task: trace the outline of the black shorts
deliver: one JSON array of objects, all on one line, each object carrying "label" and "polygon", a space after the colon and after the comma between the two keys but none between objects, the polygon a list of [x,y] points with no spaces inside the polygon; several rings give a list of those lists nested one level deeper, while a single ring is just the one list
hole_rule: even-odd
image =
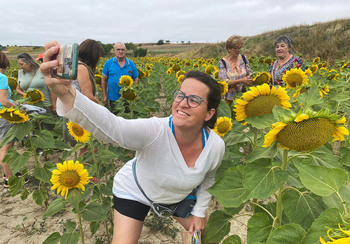
[{"label": "black shorts", "polygon": [[120,198],[113,196],[114,200],[114,209],[123,215],[140,221],[144,221],[150,209],[150,207],[137,201]]}]

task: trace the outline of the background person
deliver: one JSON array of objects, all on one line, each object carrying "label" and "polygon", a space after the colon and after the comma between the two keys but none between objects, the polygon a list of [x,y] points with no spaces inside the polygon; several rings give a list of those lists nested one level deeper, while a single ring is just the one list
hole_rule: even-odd
[{"label": "background person", "polygon": [[293,68],[301,68],[304,72],[305,70],[305,66],[301,58],[292,54],[291,49],[292,51],[292,41],[289,37],[285,35],[280,35],[276,40],[274,44],[276,56],[277,56],[277,60],[270,64],[269,71],[268,71],[271,75],[272,80],[272,84],[275,86],[279,85],[281,86],[283,85],[282,78],[285,73],[289,70]]},{"label": "background person", "polygon": [[18,74],[18,82],[16,90],[18,94],[24,96],[27,91],[31,89],[37,89],[41,91],[44,95],[45,103],[50,104],[52,113],[56,114],[56,99],[50,92],[48,88],[45,83],[44,78],[41,73],[38,65],[35,61],[30,55],[26,53],[22,53],[17,56],[17,62],[20,67]]},{"label": "background person", "polygon": [[225,146],[223,140],[209,128],[214,126],[217,116],[217,109],[221,99],[221,91],[218,83],[209,75],[199,71],[191,71],[186,74],[180,89],[175,94],[172,109],[172,116],[164,118],[157,118],[128,120],[114,115],[107,109],[93,102],[69,85],[70,81],[53,78],[50,73],[50,69],[57,66],[57,61],[51,59],[58,51],[59,45],[56,41],[46,44],[47,49],[41,69],[47,84],[51,90],[58,98],[58,114],[63,115],[92,133],[95,137],[109,143],[136,151],[135,158],[126,163],[114,178],[113,190],[115,206],[113,243],[136,243],[140,236],[145,217],[150,209],[150,203],[142,193],[136,183],[133,175],[132,164],[136,159],[137,165],[136,172],[140,185],[149,198],[158,203],[169,204],[178,203],[188,196],[197,187],[197,201],[189,216],[185,218],[173,217],[178,221],[190,232],[203,231],[207,221],[206,212],[211,196],[206,190],[214,184],[216,171],[219,166],[224,155]]},{"label": "background person", "polygon": [[139,82],[138,74],[139,76],[138,71],[134,62],[126,58],[126,48],[124,44],[118,41],[114,46],[115,57],[112,58],[106,61],[102,70],[102,79],[101,83],[103,95],[103,99],[106,106],[109,105],[111,113],[115,113],[114,109],[115,107],[114,102],[120,98],[119,92],[121,88],[119,85],[119,80],[121,76],[126,75],[130,76],[136,84]]},{"label": "background person", "polygon": [[[9,108],[13,108],[17,107],[16,103],[11,100],[11,90],[8,84],[8,79],[4,74],[6,70],[10,65],[9,61],[5,54],[0,50],[0,109],[5,108],[3,107]],[[2,162],[7,153],[10,148],[14,146],[15,139],[13,141],[7,144],[0,148],[0,163],[3,169],[4,173],[4,181],[3,186],[7,188],[9,187],[8,183],[8,179],[13,175],[10,168],[9,164]],[[12,127],[11,123],[4,119],[0,117],[0,144],[2,139],[6,135],[7,131]]]},{"label": "background person", "polygon": [[43,63],[43,59],[44,53],[40,53],[36,59],[35,60],[39,62],[39,64]]},{"label": "background person", "polygon": [[[87,39],[80,44],[78,48],[78,68],[77,79],[72,82],[72,86],[74,86],[77,90],[96,103],[100,104],[100,101],[96,98],[97,92],[97,88],[95,80],[95,70],[102,53],[102,48],[100,44],[96,41],[91,39]],[[73,147],[76,143],[76,141],[70,134],[68,130],[67,125],[68,119],[63,118],[63,139],[67,142]],[[80,157],[87,150],[87,146],[85,149],[80,151]]]},{"label": "background person", "polygon": [[230,105],[234,98],[235,94],[241,92],[244,86],[252,84],[252,79],[249,77],[252,73],[248,60],[245,56],[240,54],[240,51],[243,44],[242,40],[239,36],[233,35],[228,38],[226,42],[226,49],[228,54],[221,59],[218,64],[219,72],[219,79],[227,82],[229,87],[228,91],[225,95],[225,101]]}]

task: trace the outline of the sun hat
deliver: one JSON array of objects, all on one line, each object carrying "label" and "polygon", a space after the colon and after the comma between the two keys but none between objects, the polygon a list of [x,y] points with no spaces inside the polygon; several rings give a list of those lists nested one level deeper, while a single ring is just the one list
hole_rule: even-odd
[{"label": "sun hat", "polygon": [[38,60],[43,58],[44,57],[44,53],[40,53],[36,59],[34,60]]}]

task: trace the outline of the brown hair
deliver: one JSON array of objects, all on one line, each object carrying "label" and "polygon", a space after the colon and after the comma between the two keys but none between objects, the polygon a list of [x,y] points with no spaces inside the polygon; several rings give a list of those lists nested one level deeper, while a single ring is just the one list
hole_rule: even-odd
[{"label": "brown hair", "polygon": [[9,67],[10,67],[10,63],[6,55],[1,51],[0,52],[0,68],[5,69]]},{"label": "brown hair", "polygon": [[91,69],[94,72],[100,58],[103,50],[101,45],[96,41],[91,39],[87,39],[81,43],[78,48],[78,59],[88,65]]},{"label": "brown hair", "polygon": [[[38,68],[39,70],[39,64],[35,62],[35,61],[29,54],[25,53],[22,53],[17,56],[17,60],[20,59],[24,62],[30,65],[33,71],[34,69],[35,73]],[[23,69],[22,71],[24,72]]]},{"label": "brown hair", "polygon": [[240,36],[234,35],[233,35],[229,37],[226,42],[226,50],[237,47],[237,46],[241,46],[243,45],[243,41]]}]

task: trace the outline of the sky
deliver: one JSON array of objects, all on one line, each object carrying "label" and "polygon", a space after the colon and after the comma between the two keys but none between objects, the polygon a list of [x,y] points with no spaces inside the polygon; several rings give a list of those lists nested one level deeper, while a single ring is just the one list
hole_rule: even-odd
[{"label": "sky", "polygon": [[175,0],[97,0],[0,0],[1,17],[2,21],[0,25],[0,45],[20,45],[43,46],[47,41],[56,40],[63,44],[74,43],[79,43],[88,38],[94,39],[103,43],[127,42],[140,43],[155,43],[161,40],[168,40],[172,43],[190,42],[213,43],[225,41],[231,35],[251,36],[296,25],[309,25],[344,18],[350,18],[350,1],[342,0],[296,0],[292,1],[280,0]]}]

